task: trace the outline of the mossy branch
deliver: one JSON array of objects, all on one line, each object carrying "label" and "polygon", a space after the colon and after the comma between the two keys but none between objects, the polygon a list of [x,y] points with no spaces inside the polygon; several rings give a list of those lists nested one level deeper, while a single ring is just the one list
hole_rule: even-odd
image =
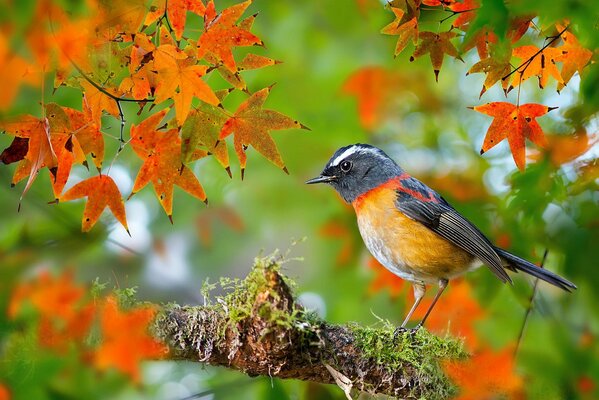
[{"label": "mossy branch", "polygon": [[170,346],[170,358],[188,360],[235,369],[252,376],[264,375],[274,377],[307,380],[323,383],[337,383],[349,395],[350,389],[407,398],[443,399],[453,394],[454,388],[445,375],[440,365],[442,359],[453,359],[465,356],[461,343],[454,339],[436,337],[423,329],[414,334],[407,332],[394,337],[394,326],[383,322],[381,328],[363,327],[353,324],[341,326],[327,323],[295,302],[288,279],[280,274],[278,262],[274,258],[258,259],[245,280],[223,280],[220,284],[229,293],[203,306],[166,306],[155,321],[154,334]]}]

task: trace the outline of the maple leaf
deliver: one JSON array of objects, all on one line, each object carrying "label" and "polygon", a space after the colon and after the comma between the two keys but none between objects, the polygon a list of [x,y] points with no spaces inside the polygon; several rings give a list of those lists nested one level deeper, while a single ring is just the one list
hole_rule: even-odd
[{"label": "maple leaf", "polygon": [[556,108],[531,103],[518,106],[507,102],[494,102],[479,106],[471,107],[476,111],[494,117],[494,119],[487,131],[481,150],[481,154],[487,151],[506,138],[507,138],[514,160],[519,169],[523,170],[525,166],[525,139],[527,138],[539,146],[544,147],[547,145],[547,141],[539,124],[535,119]]},{"label": "maple leaf", "polygon": [[381,291],[385,288],[389,290],[389,295],[393,300],[403,293],[407,282],[391,272],[382,265],[373,257],[369,257],[367,264],[369,268],[373,270],[375,274],[375,278],[370,283],[368,287],[368,293],[373,294]]},{"label": "maple leaf", "polygon": [[565,44],[557,48],[558,54],[554,60],[563,63],[561,71],[562,82],[558,82],[557,88],[558,92],[562,90],[576,72],[582,73],[583,68],[589,63],[593,54],[592,51],[582,47],[576,38],[574,34],[566,30],[566,28],[559,24],[555,24],[558,31],[563,31],[562,38]]},{"label": "maple leaf", "polygon": [[[131,144],[137,154],[143,158],[144,162],[136,178],[130,197],[137,193],[151,181],[159,201],[172,223],[172,208],[174,185],[178,185],[187,192],[203,201],[207,201],[204,190],[194,174],[188,167],[181,164],[181,141],[177,129],[162,131],[156,130],[156,125],[164,116],[168,110],[164,110],[146,119],[144,126],[150,129],[140,129],[140,127],[132,127],[132,137]],[[190,158],[196,160],[207,155],[207,152],[196,150]]]},{"label": "maple leaf", "polygon": [[182,51],[176,47],[171,45],[162,45],[154,51],[154,67],[158,76],[158,82],[155,92],[155,102],[158,104],[168,99],[173,98],[175,106],[177,121],[179,125],[183,124],[190,110],[192,99],[194,96],[212,105],[218,105],[220,102],[211,89],[201,78],[206,72],[209,66],[203,65],[196,65],[195,60],[189,57]]},{"label": "maple leaf", "polygon": [[93,227],[106,207],[110,209],[115,217],[127,231],[129,234],[126,218],[125,207],[118,188],[112,178],[107,175],[99,175],[87,179],[80,182],[68,190],[59,197],[59,201],[69,201],[84,197],[88,197],[83,214],[82,223],[82,231],[87,232]]},{"label": "maple leaf", "polygon": [[335,262],[336,266],[343,266],[348,264],[353,259],[355,259],[356,251],[359,247],[356,242],[356,238],[352,231],[348,227],[347,221],[335,219],[324,224],[318,231],[319,235],[329,239],[340,243],[340,249],[337,254]]},{"label": "maple leaf", "polygon": [[[512,346],[508,346],[500,351],[495,351],[486,347],[477,351],[467,361],[452,361],[444,363],[444,369],[449,377],[455,382],[460,389],[460,393],[456,400],[472,400],[491,397],[502,394],[509,398],[521,398],[523,389],[523,379],[516,374],[513,350]],[[492,373],[481,373],[481,371],[492,371]]]},{"label": "maple leaf", "polygon": [[463,29],[476,15],[476,9],[480,7],[480,4],[478,0],[465,0],[461,2],[455,2],[447,7],[459,16],[453,21],[452,26],[458,28]]},{"label": "maple leaf", "polygon": [[82,105],[84,110],[82,111],[66,107],[61,107],[69,118],[72,132],[84,154],[89,154],[98,169],[102,167],[104,156],[104,139],[99,126],[93,118],[91,108],[84,98]]},{"label": "maple leaf", "polygon": [[103,341],[94,354],[94,365],[101,370],[114,368],[127,375],[135,382],[140,382],[139,363],[144,360],[160,358],[166,354],[167,348],[148,334],[148,327],[156,315],[155,307],[146,306],[134,308],[128,311],[120,311],[114,296],[109,296],[102,306],[100,322]]},{"label": "maple leaf", "polygon": [[384,117],[390,111],[393,97],[401,90],[402,82],[396,73],[380,67],[365,67],[354,73],[347,79],[342,88],[343,92],[357,97],[358,101],[358,112],[361,123],[365,129],[372,130],[377,127]]},{"label": "maple leaf", "polygon": [[187,12],[193,12],[201,17],[204,16],[206,8],[201,0],[167,0],[160,0],[153,3],[148,14],[147,14],[144,25],[148,26],[155,22],[165,14],[165,9],[170,24],[176,36],[177,40],[181,40],[186,22]]},{"label": "maple leaf", "polygon": [[4,79],[0,96],[0,110],[8,108],[12,103],[22,83],[33,84],[39,83],[42,74],[37,74],[33,67],[25,60],[12,52],[7,39],[4,34],[0,34],[0,76],[7,77],[11,79]]},{"label": "maple leaf", "polygon": [[[0,129],[13,136],[26,139],[28,143],[27,151],[21,164],[21,175],[25,170],[30,175],[20,198],[20,202],[31,186],[37,175],[39,170],[44,166],[51,168],[56,166],[57,160],[50,138],[50,125],[47,117],[39,119],[30,115],[26,115],[15,121],[0,122]],[[19,158],[23,151],[22,146],[23,142],[18,146],[10,147],[4,151],[15,151],[20,154],[9,156],[10,153],[3,153],[5,158]],[[13,177],[13,184],[16,183]]]},{"label": "maple leaf", "polygon": [[511,71],[510,55],[511,51],[502,47],[500,48],[496,45],[491,48],[491,55],[486,58],[482,59],[471,67],[467,73],[467,75],[473,73],[485,73],[486,77],[479,96],[480,97],[497,82],[500,80],[505,93],[508,89],[510,81],[510,78],[502,79],[509,75]]},{"label": "maple leaf", "polygon": [[182,162],[185,163],[192,161],[193,155],[199,146],[204,146],[218,161],[227,171],[230,176],[229,157],[226,142],[219,140],[219,134],[222,128],[229,116],[223,109],[203,103],[189,113],[190,114],[181,128],[181,154]]},{"label": "maple leaf", "polygon": [[414,59],[429,53],[437,83],[440,69],[442,65],[444,56],[446,54],[463,61],[459,55],[457,50],[450,40],[456,36],[456,32],[442,32],[438,34],[426,31],[428,32],[420,32],[419,36],[420,42],[417,46],[413,54],[410,58],[410,61],[414,61]]},{"label": "maple leaf", "polygon": [[539,80],[539,86],[541,89],[545,87],[550,76],[554,78],[558,83],[563,84],[563,80],[555,63],[555,59],[561,56],[560,51],[555,48],[549,47],[540,50],[537,46],[531,45],[527,45],[513,49],[513,56],[521,59],[523,64],[517,71],[519,78],[513,80],[512,87],[517,87],[523,82],[532,77],[537,76]]},{"label": "maple leaf", "polygon": [[[485,313],[474,296],[471,288],[467,281],[461,279],[453,281],[448,293],[444,293],[444,301],[436,305],[439,309],[435,308],[435,313],[430,314],[426,322],[428,329],[440,335],[448,334],[450,331],[453,336],[463,337],[469,349],[473,350],[478,347],[479,342],[479,338],[475,330],[475,323],[484,317]],[[419,319],[423,318],[432,300],[431,298],[425,298],[423,302],[416,310],[414,314],[414,319]]]},{"label": "maple leaf", "polygon": [[246,152],[247,146],[251,145],[267,159],[287,173],[287,170],[280,155],[275,143],[269,135],[267,131],[274,130],[296,128],[308,129],[298,122],[276,111],[261,109],[264,103],[269,94],[271,87],[267,87],[253,94],[239,106],[234,115],[229,118],[225,123],[219,135],[220,141],[234,132],[234,147],[240,162],[241,174],[243,179],[247,159]]},{"label": "maple leaf", "polygon": [[392,12],[395,14],[395,20],[386,26],[381,31],[381,33],[389,35],[398,35],[399,37],[395,48],[394,55],[396,56],[403,51],[410,39],[416,44],[418,40],[418,25],[417,18],[415,17],[405,22],[402,22],[406,13],[404,10],[396,7],[391,7]]},{"label": "maple leaf", "polygon": [[226,8],[218,16],[215,11],[214,1],[210,0],[208,4],[204,15],[205,25],[205,30],[198,40],[198,50],[197,57],[201,59],[208,52],[214,54],[233,74],[237,70],[235,61],[232,52],[232,47],[239,46],[243,46],[262,45],[262,41],[256,36],[241,26],[234,25],[251,3],[251,0]]},{"label": "maple leaf", "polygon": [[85,287],[73,284],[73,272],[67,270],[58,277],[51,276],[47,271],[43,272],[35,279],[17,286],[10,299],[7,313],[10,318],[15,318],[23,308],[24,304],[28,303],[32,305],[44,316],[53,316],[64,321],[72,319],[76,313],[74,306],[82,300],[85,293]]},{"label": "maple leaf", "polygon": [[[599,141],[599,137],[596,135],[588,135],[584,128],[569,135],[561,135],[555,134],[546,136],[548,142],[545,153],[556,167],[572,161],[584,154],[596,145]],[[543,158],[541,153],[533,158],[539,160]]]},{"label": "maple leaf", "polygon": [[[81,83],[84,93],[84,102],[86,102],[89,107],[91,117],[93,121],[97,126],[101,126],[102,111],[106,111],[110,114],[118,118],[120,114],[117,102],[86,80],[82,78]],[[118,97],[118,93],[115,88],[107,87],[101,88],[111,94]]]}]

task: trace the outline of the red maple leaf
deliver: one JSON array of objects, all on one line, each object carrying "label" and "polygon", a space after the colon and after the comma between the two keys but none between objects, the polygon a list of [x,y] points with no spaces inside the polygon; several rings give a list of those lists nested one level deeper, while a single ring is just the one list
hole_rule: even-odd
[{"label": "red maple leaf", "polygon": [[520,170],[525,169],[525,139],[529,139],[534,143],[542,147],[546,146],[547,142],[542,129],[535,119],[556,108],[533,103],[520,105],[504,102],[493,102],[481,106],[471,107],[474,110],[493,117],[494,119],[487,131],[481,150],[481,154],[489,150],[503,140],[507,138],[514,161]]}]

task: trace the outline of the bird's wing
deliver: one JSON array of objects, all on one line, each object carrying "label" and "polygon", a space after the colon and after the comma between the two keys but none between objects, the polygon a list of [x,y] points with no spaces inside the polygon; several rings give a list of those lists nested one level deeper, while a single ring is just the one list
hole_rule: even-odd
[{"label": "bird's wing", "polygon": [[399,189],[397,192],[398,196],[395,202],[396,207],[408,217],[423,224],[431,230],[460,248],[475,256],[488,265],[498,278],[504,282],[512,282],[509,276],[504,269],[501,260],[490,241],[470,222],[463,217],[440,196],[434,192],[430,197],[432,201],[423,201]]}]

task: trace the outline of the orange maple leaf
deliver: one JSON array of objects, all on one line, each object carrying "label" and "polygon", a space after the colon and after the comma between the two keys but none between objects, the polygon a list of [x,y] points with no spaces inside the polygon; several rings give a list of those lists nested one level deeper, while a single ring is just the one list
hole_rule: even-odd
[{"label": "orange maple leaf", "polygon": [[187,12],[193,12],[201,17],[204,16],[206,8],[201,0],[167,0],[160,0],[153,3],[148,14],[147,14],[144,25],[149,25],[155,22],[165,14],[165,9],[170,24],[176,36],[177,40],[181,40],[184,29],[186,24]]},{"label": "orange maple leaf", "polygon": [[6,77],[11,79],[4,79],[0,93],[0,110],[8,108],[12,103],[22,83],[35,84],[39,83],[42,74],[38,74],[30,64],[11,50],[7,39],[4,34],[0,34],[0,76]]},{"label": "orange maple leaf", "polygon": [[100,169],[104,158],[104,139],[99,126],[93,118],[90,105],[84,100],[82,104],[84,110],[82,111],[66,107],[62,107],[70,121],[72,132],[84,153],[91,155],[93,161],[97,168]]},{"label": "orange maple leaf", "polygon": [[359,247],[356,244],[356,238],[352,230],[349,229],[346,220],[334,219],[329,221],[319,228],[318,233],[322,236],[340,243],[340,247],[335,262],[336,266],[345,266],[355,258],[356,252]]},{"label": "orange maple leaf", "polygon": [[156,71],[158,81],[155,92],[155,102],[158,104],[170,98],[174,100],[177,121],[179,125],[183,124],[190,110],[192,99],[194,96],[212,105],[218,105],[220,102],[210,87],[201,78],[206,72],[209,66],[203,65],[197,65],[195,59],[190,57],[178,48],[172,45],[162,45],[154,51],[154,67]]},{"label": "orange maple leaf", "polygon": [[3,384],[0,381],[0,400],[10,400],[11,398],[11,394],[7,386]]},{"label": "orange maple leaf", "polygon": [[82,223],[82,230],[85,232],[89,231],[95,224],[106,207],[108,207],[116,218],[129,233],[128,229],[124,204],[118,188],[112,178],[107,175],[98,175],[80,182],[71,188],[65,193],[59,197],[59,201],[68,201],[84,197],[88,197],[83,214]]},{"label": "orange maple leaf", "polygon": [[392,99],[401,89],[402,83],[397,73],[385,69],[380,67],[365,67],[352,74],[346,81],[342,88],[343,92],[348,94],[355,95],[358,101],[358,113],[362,126],[368,130],[372,130],[376,128],[392,108]]},{"label": "orange maple leaf", "polygon": [[555,63],[557,58],[562,55],[558,49],[551,47],[541,49],[533,45],[519,46],[513,50],[513,56],[520,59],[523,64],[516,72],[519,76],[518,79],[514,79],[512,83],[513,88],[519,86],[521,83],[534,76],[538,77],[540,88],[544,88],[548,82],[549,76],[553,77],[558,83],[563,84],[563,80]]},{"label": "orange maple leaf", "polygon": [[[597,134],[592,135],[588,135],[584,128],[569,135],[563,135],[555,134],[546,136],[548,144],[545,153],[556,167],[572,161],[584,154],[596,145],[599,141]],[[540,154],[534,157],[534,159],[542,159],[542,155]]]},{"label": "orange maple leaf", "polygon": [[555,61],[561,62],[563,63],[561,71],[562,82],[558,82],[557,88],[558,92],[567,84],[576,72],[582,73],[583,68],[589,63],[593,54],[591,50],[582,47],[576,38],[574,34],[564,29],[567,29],[559,24],[556,24],[557,31],[561,31],[565,30],[562,35],[562,39],[565,44],[557,49],[557,51],[562,53],[555,57]]},{"label": "orange maple leaf", "polygon": [[40,313],[39,340],[42,346],[64,351],[69,343],[81,343],[89,332],[93,319],[95,307],[92,303],[85,303],[85,287],[73,283],[73,273],[68,270],[56,278],[45,271],[35,279],[18,286],[13,293],[9,303],[8,312],[9,318],[15,318],[26,303],[30,304]]},{"label": "orange maple leaf", "polygon": [[480,6],[479,0],[463,0],[465,1],[452,3],[448,7],[450,10],[458,14],[458,17],[453,21],[452,26],[458,28],[463,29],[476,15],[476,11]]},{"label": "orange maple leaf", "polygon": [[446,54],[462,61],[456,48],[451,42],[450,40],[456,36],[456,32],[445,32],[437,33],[425,31],[419,33],[419,38],[420,42],[417,46],[413,54],[410,58],[411,61],[426,54],[429,54],[437,82],[440,69],[442,65],[445,53]]},{"label": "orange maple leaf", "polygon": [[535,119],[556,108],[533,103],[520,105],[504,102],[495,102],[470,108],[474,110],[495,118],[494,119],[487,131],[481,150],[481,154],[487,151],[506,138],[507,138],[514,161],[520,170],[525,169],[525,139],[527,138],[539,146],[546,147],[547,141],[540,126]]},{"label": "orange maple leaf", "polygon": [[119,310],[116,299],[111,295],[103,303],[101,313],[101,322],[102,342],[94,355],[94,365],[101,370],[114,368],[127,375],[135,382],[140,382],[140,376],[139,365],[142,360],[160,358],[165,355],[167,351],[166,347],[148,334],[148,326],[153,320],[156,314],[156,308],[148,306],[139,307],[126,311]]},{"label": "orange maple leaf", "polygon": [[276,111],[261,109],[270,91],[270,87],[268,87],[256,92],[240,105],[233,116],[226,121],[220,133],[219,138],[221,140],[234,133],[234,147],[240,162],[242,180],[243,178],[247,160],[246,151],[247,146],[251,145],[267,159],[287,173],[287,171],[276,145],[268,133],[268,131],[273,130],[297,128],[308,129],[298,122]]},{"label": "orange maple leaf", "polygon": [[232,47],[239,46],[243,46],[262,45],[262,41],[256,36],[243,27],[235,24],[249,5],[251,4],[251,0],[238,4],[232,6],[223,10],[220,14],[216,14],[214,2],[210,0],[207,5],[204,16],[205,26],[205,30],[198,40],[198,50],[197,57],[202,59],[207,52],[214,54],[233,74],[237,70],[235,61],[232,52]]},{"label": "orange maple leaf", "polygon": [[523,379],[515,373],[514,349],[510,346],[498,351],[486,348],[476,351],[467,361],[452,361],[444,363],[444,368],[447,374],[460,388],[460,392],[455,400],[475,400],[491,398],[502,395],[508,398],[517,398],[523,394]]},{"label": "orange maple leaf", "polygon": [[417,16],[407,21],[404,21],[405,11],[396,7],[391,7],[392,12],[395,14],[395,20],[384,27],[381,31],[381,33],[389,35],[398,35],[399,37],[395,48],[394,55],[396,56],[403,51],[410,39],[416,44],[418,40],[418,25]]},{"label": "orange maple leaf", "polygon": [[[13,179],[13,185],[28,174],[29,177],[20,199],[22,199],[31,186],[41,168],[45,166],[49,168],[54,168],[57,164],[57,158],[51,142],[50,122],[46,117],[39,119],[30,115],[26,115],[15,121],[0,122],[0,129],[11,135],[27,140],[28,146],[23,160],[15,172]],[[10,151],[18,151],[22,155],[23,149],[9,148]]]},{"label": "orange maple leaf", "polygon": [[[174,185],[177,185],[190,194],[203,201],[207,201],[205,193],[197,178],[189,168],[181,164],[181,141],[177,129],[162,131],[156,130],[156,126],[168,111],[168,108],[150,117],[139,126],[132,126],[131,130],[132,134],[131,145],[144,162],[136,178],[130,197],[152,182],[159,201],[172,223],[172,210]],[[206,151],[196,150],[191,157],[192,162],[207,155]]]},{"label": "orange maple leaf", "polygon": [[[444,293],[443,300],[436,305],[435,312],[430,314],[426,322],[428,329],[441,335],[451,332],[452,335],[463,337],[469,349],[476,349],[480,340],[475,330],[475,324],[478,320],[482,319],[485,313],[474,296],[470,286],[467,281],[460,279],[454,280],[448,288],[448,293]],[[414,313],[414,319],[422,319],[432,300],[431,298],[426,298]]]},{"label": "orange maple leaf", "polygon": [[[102,111],[106,111],[110,114],[118,118],[120,114],[117,102],[86,80],[82,78],[81,83],[84,93],[84,102],[88,105],[92,120],[97,126],[101,126]],[[115,96],[119,95],[116,89],[108,86],[101,89]]]},{"label": "orange maple leaf", "polygon": [[391,272],[382,265],[373,257],[369,257],[367,263],[368,267],[374,271],[375,277],[370,283],[368,287],[368,293],[376,293],[381,291],[385,288],[389,290],[389,295],[393,300],[403,293],[407,282]]}]

